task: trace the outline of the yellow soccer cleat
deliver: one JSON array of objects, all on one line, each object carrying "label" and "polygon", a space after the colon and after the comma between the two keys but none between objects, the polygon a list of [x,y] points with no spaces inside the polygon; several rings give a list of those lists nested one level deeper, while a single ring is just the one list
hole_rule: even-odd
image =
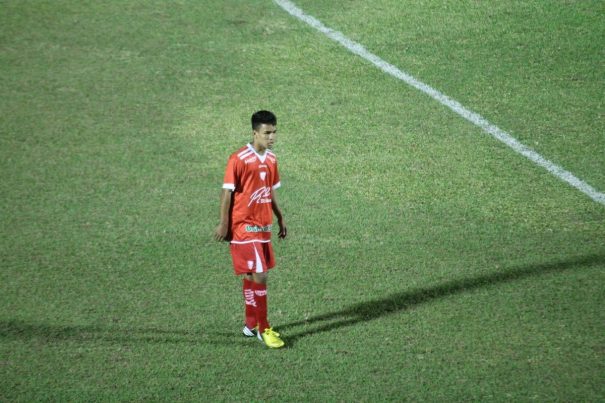
[{"label": "yellow soccer cleat", "polygon": [[259,331],[258,338],[265,343],[268,347],[273,348],[280,348],[285,345],[284,341],[280,338],[280,334],[271,328],[266,328],[262,335]]}]

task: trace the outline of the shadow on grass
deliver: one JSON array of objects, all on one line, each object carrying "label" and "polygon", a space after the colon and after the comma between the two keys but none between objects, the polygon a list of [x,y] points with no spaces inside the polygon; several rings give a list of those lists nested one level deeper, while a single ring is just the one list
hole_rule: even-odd
[{"label": "shadow on grass", "polygon": [[[520,279],[540,276],[548,273],[605,264],[605,255],[590,255],[583,257],[562,261],[515,268],[500,272],[467,279],[455,280],[431,287],[397,293],[386,297],[356,304],[342,310],[330,312],[299,321],[289,323],[279,326],[280,331],[303,326],[313,328],[306,330],[287,334],[286,341],[291,348],[295,341],[310,335],[333,330],[365,322],[405,310],[411,307],[449,296]],[[249,342],[238,332],[215,332],[209,334],[199,330],[186,331],[175,329],[141,328],[129,329],[117,327],[91,326],[69,326],[34,324],[16,320],[0,320],[0,339],[34,340],[45,343],[70,341],[75,342],[143,343],[171,344],[180,343],[197,345],[201,344],[224,345],[228,346],[243,345]]]},{"label": "shadow on grass", "polygon": [[584,257],[563,261],[533,265],[534,266],[512,268],[508,270],[473,278],[456,280],[425,288],[397,293],[383,298],[368,301],[353,305],[345,309],[315,316],[304,320],[289,323],[279,326],[279,331],[290,329],[301,326],[314,326],[310,329],[292,333],[284,332],[286,336],[286,341],[290,346],[297,340],[313,334],[330,331],[368,321],[405,310],[411,307],[449,296],[520,279],[534,277],[555,272],[588,267],[605,264],[605,255],[590,255]]}]

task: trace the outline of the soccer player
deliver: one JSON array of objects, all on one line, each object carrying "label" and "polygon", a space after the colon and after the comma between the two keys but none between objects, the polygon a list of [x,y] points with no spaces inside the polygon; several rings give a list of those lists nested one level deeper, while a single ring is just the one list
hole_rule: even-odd
[{"label": "soccer player", "polygon": [[276,157],[271,150],[276,139],[276,117],[272,112],[262,110],[251,115],[253,141],[241,148],[231,155],[227,164],[220,201],[220,222],[214,233],[215,239],[229,241],[235,275],[243,275],[243,291],[245,303],[245,324],[243,330],[244,335],[250,337],[256,336],[270,348],[282,348],[284,343],[279,334],[270,327],[267,317],[267,288],[268,270],[276,266],[271,241],[273,214],[277,217],[279,228],[278,236],[282,239],[287,236],[287,228],[276,198],[275,190],[281,186]]}]

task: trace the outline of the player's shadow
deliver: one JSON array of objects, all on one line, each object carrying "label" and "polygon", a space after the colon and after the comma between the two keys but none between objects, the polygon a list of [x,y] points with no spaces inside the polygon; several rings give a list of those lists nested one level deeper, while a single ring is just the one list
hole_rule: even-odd
[{"label": "player's shadow", "polygon": [[[499,272],[466,279],[455,280],[429,287],[392,294],[386,297],[356,304],[344,309],[314,316],[304,320],[289,323],[279,326],[278,330],[283,331],[287,342],[290,346],[297,340],[316,333],[326,332],[379,318],[391,314],[404,311],[411,307],[442,298],[481,288],[560,271],[584,268],[605,264],[605,255],[597,254],[568,260],[522,267],[518,267]],[[302,326],[304,330],[292,333],[286,330]]]},{"label": "player's shadow", "polygon": [[[283,330],[287,342],[290,347],[298,340],[307,336],[353,325],[403,311],[411,307],[449,296],[481,288],[514,281],[520,279],[534,277],[549,273],[590,267],[597,265],[605,265],[605,254],[597,254],[568,260],[513,268],[503,271],[467,279],[455,280],[429,287],[392,294],[386,297],[359,303],[344,309],[314,316],[307,319],[281,325],[278,330]],[[9,339],[32,340],[45,343],[53,343],[65,341],[76,342],[138,343],[153,344],[188,344],[195,345],[204,344],[233,346],[239,344],[243,345],[247,342],[239,332],[221,332],[209,334],[201,329],[193,329],[185,331],[176,329],[161,329],[152,327],[130,328],[115,326],[79,326],[55,325],[25,322],[18,320],[0,320],[0,338]],[[299,327],[303,327],[301,331],[288,331]]]}]

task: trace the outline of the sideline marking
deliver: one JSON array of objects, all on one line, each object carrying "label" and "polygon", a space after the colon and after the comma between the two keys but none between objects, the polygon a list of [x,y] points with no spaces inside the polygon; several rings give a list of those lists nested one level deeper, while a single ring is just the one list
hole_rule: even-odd
[{"label": "sideline marking", "polygon": [[365,49],[362,45],[349,39],[343,34],[328,27],[312,16],[306,13],[289,0],[274,0],[274,2],[291,15],[309,25],[324,34],[331,39],[339,43],[353,53],[370,62],[386,73],[402,81],[426,94],[468,121],[479,127],[492,136],[560,179],[566,182],[589,197],[596,202],[605,205],[605,193],[600,192],[568,171],[546,159],[530,148],[521,143],[509,134],[492,124],[480,115],[467,109],[458,102],[401,70]]}]

